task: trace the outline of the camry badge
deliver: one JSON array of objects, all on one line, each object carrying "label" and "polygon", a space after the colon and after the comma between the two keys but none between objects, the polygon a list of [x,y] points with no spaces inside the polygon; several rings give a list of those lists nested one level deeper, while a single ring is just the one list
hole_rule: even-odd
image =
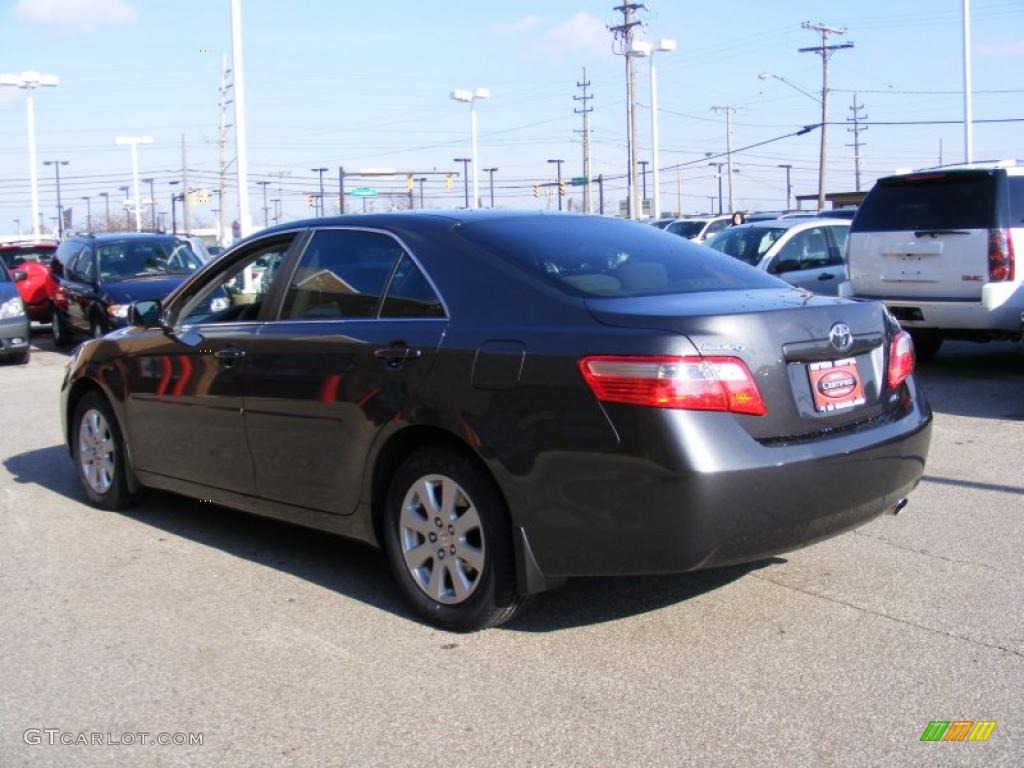
[{"label": "camry badge", "polygon": [[843,323],[836,323],[831,328],[829,334],[829,339],[832,346],[840,353],[846,353],[853,345],[853,336],[851,330],[847,324]]}]

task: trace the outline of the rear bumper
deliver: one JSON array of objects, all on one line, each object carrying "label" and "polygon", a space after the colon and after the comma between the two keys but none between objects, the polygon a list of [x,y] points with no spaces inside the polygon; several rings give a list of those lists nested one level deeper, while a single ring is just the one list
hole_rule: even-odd
[{"label": "rear bumper", "polygon": [[0,320],[0,356],[10,356],[23,354],[30,344],[30,331],[29,322],[26,316]]},{"label": "rear bumper", "polygon": [[[856,298],[869,298],[883,302],[897,317],[903,327],[910,329],[965,330],[1011,335],[1019,335],[1024,327],[1024,284],[1006,283],[990,283],[983,286],[981,301],[948,301],[924,298],[880,296],[856,294]],[[845,282],[840,295],[852,295],[853,285]]]},{"label": "rear bumper", "polygon": [[681,448],[688,466],[667,466],[651,457],[596,456],[583,465],[577,456],[571,469],[552,458],[541,471],[543,487],[532,510],[515,516],[526,532],[539,569],[548,578],[589,575],[614,575],[679,572],[751,561],[797,549],[861,525],[893,507],[915,487],[923,473],[930,442],[931,412],[911,381],[909,410],[900,418],[846,434],[782,446],[766,446],[745,436],[728,435],[727,420],[706,420],[709,431],[691,430]]}]

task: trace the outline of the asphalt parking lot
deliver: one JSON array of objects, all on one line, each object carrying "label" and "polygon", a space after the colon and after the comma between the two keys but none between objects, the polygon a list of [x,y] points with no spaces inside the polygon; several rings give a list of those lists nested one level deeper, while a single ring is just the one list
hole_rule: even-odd
[{"label": "asphalt parking lot", "polygon": [[[0,766],[554,765],[1020,766],[1024,760],[1024,346],[949,344],[919,374],[936,413],[933,446],[925,478],[901,516],[880,518],[854,533],[753,566],[666,577],[580,580],[537,598],[525,615],[503,628],[470,635],[452,635],[414,621],[393,587],[382,556],[361,545],[159,492],[125,515],[87,507],[61,440],[56,398],[65,358],[41,334],[30,365],[0,367]],[[997,720],[988,742],[921,742],[922,733],[931,720]],[[202,745],[141,743],[141,734],[202,734]],[[65,741],[101,733],[103,744],[60,744]]]}]

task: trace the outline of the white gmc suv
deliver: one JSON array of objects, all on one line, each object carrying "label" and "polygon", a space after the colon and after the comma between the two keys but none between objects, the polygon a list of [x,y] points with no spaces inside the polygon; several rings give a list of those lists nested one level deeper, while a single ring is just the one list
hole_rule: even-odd
[{"label": "white gmc suv", "polygon": [[1024,270],[1016,269],[1015,254],[1024,254],[1024,167],[1012,161],[939,168],[881,178],[867,195],[853,220],[847,246],[847,282],[840,286],[840,295],[881,300],[914,338],[918,358],[927,359],[937,352],[944,338],[988,341],[995,339],[1021,340],[1024,327]]}]

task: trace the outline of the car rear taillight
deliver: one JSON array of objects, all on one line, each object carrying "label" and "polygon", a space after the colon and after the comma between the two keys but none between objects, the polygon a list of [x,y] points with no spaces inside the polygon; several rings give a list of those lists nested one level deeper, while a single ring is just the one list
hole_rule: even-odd
[{"label": "car rear taillight", "polygon": [[915,366],[915,359],[913,342],[910,334],[905,331],[900,331],[893,339],[890,346],[888,377],[888,384],[891,389],[895,389],[912,374]]},{"label": "car rear taillight", "polygon": [[673,409],[724,411],[752,415],[765,415],[766,407],[751,373],[742,360],[731,357],[669,356],[589,356],[580,360],[579,367],[594,395],[601,401]]},{"label": "car rear taillight", "polygon": [[989,277],[991,281],[999,282],[1015,280],[1015,260],[1011,232],[1006,229],[994,229],[989,231],[989,246],[988,251]]}]

